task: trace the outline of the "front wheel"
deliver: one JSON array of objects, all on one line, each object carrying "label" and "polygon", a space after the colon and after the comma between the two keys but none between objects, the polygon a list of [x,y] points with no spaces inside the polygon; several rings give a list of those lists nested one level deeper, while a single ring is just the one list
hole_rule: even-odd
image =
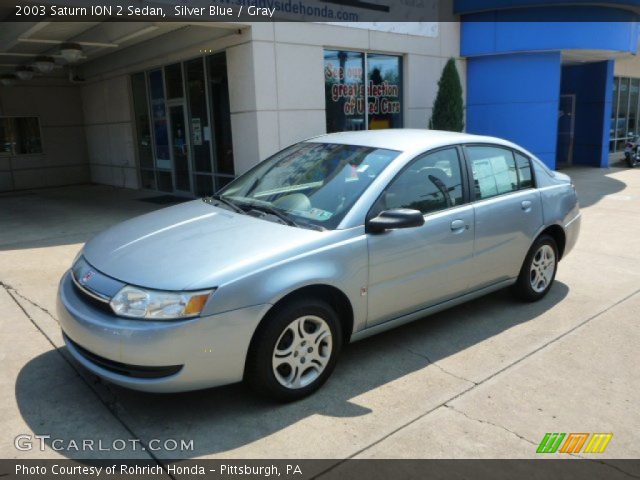
[{"label": "front wheel", "polygon": [[514,287],[514,292],[520,300],[531,302],[539,300],[547,294],[555,278],[558,260],[558,249],[555,241],[550,235],[541,235],[533,244],[528,253],[523,264],[517,281]]},{"label": "front wheel", "polygon": [[244,379],[259,393],[281,401],[293,401],[304,397],[314,392],[325,382],[332,372],[342,345],[342,336],[338,317],[333,309],[324,301],[311,299],[305,300],[299,299],[286,304],[270,314],[260,326],[254,337],[247,359]]}]

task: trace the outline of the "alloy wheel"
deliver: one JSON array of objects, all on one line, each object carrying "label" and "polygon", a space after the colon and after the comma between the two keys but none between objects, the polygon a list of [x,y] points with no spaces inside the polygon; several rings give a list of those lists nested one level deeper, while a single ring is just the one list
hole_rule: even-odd
[{"label": "alloy wheel", "polygon": [[554,276],[556,265],[556,257],[553,248],[547,244],[543,244],[536,252],[532,259],[530,270],[530,283],[533,290],[537,293],[543,292],[550,284]]},{"label": "alloy wheel", "polygon": [[304,316],[296,319],[286,327],[276,342],[272,357],[272,367],[275,377],[280,384],[289,389],[297,389],[302,388],[312,383],[323,373],[329,362],[332,351],[332,337],[330,328],[326,321],[317,316]]}]

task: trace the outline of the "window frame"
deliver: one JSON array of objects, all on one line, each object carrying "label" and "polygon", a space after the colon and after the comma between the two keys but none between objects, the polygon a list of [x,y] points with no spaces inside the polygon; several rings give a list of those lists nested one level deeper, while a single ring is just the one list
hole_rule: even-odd
[{"label": "window frame", "polygon": [[[490,143],[476,142],[478,143],[466,143],[461,146],[466,166],[468,182],[468,190],[471,203],[482,201],[488,201],[497,198],[518,193],[524,191],[537,188],[537,184],[532,157],[515,148],[505,145]],[[498,194],[487,198],[476,198],[472,164],[470,157],[467,151],[468,147],[488,147],[497,148],[510,151],[513,157],[516,173],[519,188],[515,190]],[[516,160],[515,153],[517,153],[525,158],[529,161],[529,168],[531,175],[531,187],[520,188],[520,175]]]},{"label": "window frame", "polygon": [[12,148],[10,152],[6,152],[0,151],[0,157],[4,158],[11,157],[39,156],[45,155],[45,147],[42,132],[41,115],[32,115],[28,114],[26,115],[0,115],[0,121],[4,119],[36,118],[38,126],[38,134],[40,142],[41,151],[37,153],[20,153],[16,152],[14,143],[12,143]]},{"label": "window frame", "polygon": [[422,152],[416,155],[411,159],[389,180],[380,193],[372,203],[365,217],[365,223],[375,216],[379,215],[381,211],[376,213],[375,208],[379,200],[387,191],[390,186],[407,170],[416,162],[428,155],[451,149],[455,150],[458,157],[458,162],[460,170],[462,193],[462,201],[460,204],[432,212],[424,213],[422,217],[426,217],[439,214],[470,204],[472,200],[470,196],[471,192],[469,188],[469,173],[466,160],[463,154],[463,144],[453,144],[439,147]]},{"label": "window frame", "polygon": [[526,159],[529,163],[529,169],[531,177],[531,186],[523,188],[519,188],[518,191],[521,191],[531,189],[536,189],[535,173],[535,169],[533,167],[533,162],[532,158],[528,155],[526,155],[520,151],[516,149],[511,149],[514,155],[514,159],[516,164],[516,169],[518,177],[519,186],[521,181],[520,178],[520,174],[517,161],[516,154],[520,155]]},{"label": "window frame", "polygon": [[369,82],[369,55],[377,55],[398,58],[400,62],[399,69],[399,79],[398,86],[400,89],[398,100],[400,103],[401,112],[400,116],[401,122],[401,127],[389,127],[392,129],[401,129],[408,128],[406,125],[407,121],[405,101],[406,94],[405,91],[406,84],[405,74],[407,61],[404,53],[392,53],[374,50],[361,50],[364,54],[365,108],[365,119],[366,131],[374,131],[370,126],[369,99],[369,94],[368,90]]},{"label": "window frame", "polygon": [[[392,52],[373,49],[360,49],[353,47],[340,47],[327,44],[322,46],[323,50],[323,73],[324,71],[324,52],[329,51],[342,51],[363,54],[363,70],[364,102],[364,127],[363,131],[372,131],[369,127],[369,123],[368,100],[369,96],[367,91],[368,85],[368,55],[384,55],[400,58],[400,77],[399,86],[401,90],[399,95],[401,106],[401,127],[391,127],[395,129],[402,129],[407,128],[407,122],[408,108],[405,107],[406,92],[408,89],[407,81],[408,75],[406,74],[407,68],[407,54],[400,52]],[[340,130],[333,132],[326,132],[327,134],[345,132],[349,132],[352,130]],[[323,82],[326,82],[326,78],[323,78]],[[325,113],[325,125],[326,123],[326,111]],[[325,99],[325,107],[326,105],[326,97]]]},{"label": "window frame", "polygon": [[[640,80],[638,76],[615,75],[613,78],[612,106],[609,130],[609,154],[618,154],[623,152],[625,143],[636,135],[640,135],[640,127],[639,123],[640,117],[640,93],[634,102],[630,101],[632,96],[631,91],[634,80]],[[636,124],[630,135],[628,129],[628,121],[632,112],[636,114],[635,120]],[[626,102],[622,102],[621,93],[621,89],[623,82],[627,82],[628,88]],[[625,132],[620,132],[618,127],[620,120],[624,120]],[[624,105],[627,111],[625,116],[620,116],[620,107]],[[621,145],[619,149],[618,144]],[[611,131],[613,126],[613,132]]]},{"label": "window frame", "polygon": [[[135,72],[128,75],[129,101],[134,118],[132,122],[134,143],[134,151],[136,163],[136,171],[138,179],[138,183],[142,189],[146,189],[143,183],[143,172],[151,172],[153,176],[153,187],[149,190],[157,191],[158,182],[155,162],[156,155],[155,150],[154,132],[152,122],[152,114],[150,102],[149,83],[147,73],[144,69],[143,71]],[[135,108],[134,80],[132,79],[137,75],[142,75],[145,89],[144,101],[147,112],[147,120],[150,138],[151,160],[151,167],[142,167],[141,162],[141,157],[139,149],[140,141],[140,133],[138,129]]]},{"label": "window frame", "polygon": [[[204,72],[204,82],[208,127],[211,132],[209,157],[212,168],[210,172],[196,170],[193,158],[190,153],[189,165],[191,169],[190,178],[193,188],[191,194],[194,198],[201,198],[197,193],[195,184],[197,176],[201,175],[210,176],[214,194],[240,176],[236,171],[237,166],[234,159],[232,167],[235,173],[222,173],[218,164],[216,122],[212,100],[212,84],[209,74],[210,59],[218,55],[224,55],[228,75],[228,57],[226,48],[201,50],[200,55],[196,55],[180,60],[153,66],[148,66],[141,70],[136,70],[128,73],[130,105],[133,106],[133,77],[137,75],[143,75],[145,80],[146,95],[145,99],[148,112],[151,137],[151,147],[153,162],[152,167],[141,167],[140,162],[140,157],[137,144],[139,135],[135,124],[136,146],[135,144],[136,166],[139,184],[142,185],[142,177],[143,173],[153,172],[155,186],[152,190],[158,192],[176,194],[173,161],[171,168],[161,168],[157,166],[158,152],[156,144],[156,126],[154,122],[150,75],[156,71],[160,71],[164,93],[163,97],[167,116],[171,102],[184,105],[186,115],[189,120],[185,126],[185,132],[190,140],[192,136],[191,120],[192,116],[188,84],[187,65],[191,62],[198,60],[202,61]],[[166,68],[180,64],[182,80],[182,90],[183,96],[179,98],[168,98],[166,76]],[[171,174],[172,182],[172,190],[160,190],[160,176]]]}]

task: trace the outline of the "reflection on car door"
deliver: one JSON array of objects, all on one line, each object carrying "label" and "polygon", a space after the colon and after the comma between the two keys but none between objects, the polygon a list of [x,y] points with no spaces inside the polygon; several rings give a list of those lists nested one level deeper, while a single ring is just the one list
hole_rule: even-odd
[{"label": "reflection on car door", "polygon": [[473,207],[465,202],[466,195],[457,148],[449,148],[423,155],[417,158],[392,181],[373,208],[371,216],[392,208],[406,208],[417,209],[425,213],[425,224],[419,227],[393,230],[380,234],[369,234],[367,239],[369,254],[368,327],[421,309],[464,293],[468,287],[467,274],[472,262],[473,246]]},{"label": "reflection on car door", "polygon": [[465,147],[465,152],[472,171],[471,176],[475,199],[474,205],[475,222],[474,262],[470,277],[470,287],[475,290],[517,276],[534,236],[543,224],[542,208],[540,194],[533,186],[530,162],[528,158],[507,148],[483,145],[470,145]]}]

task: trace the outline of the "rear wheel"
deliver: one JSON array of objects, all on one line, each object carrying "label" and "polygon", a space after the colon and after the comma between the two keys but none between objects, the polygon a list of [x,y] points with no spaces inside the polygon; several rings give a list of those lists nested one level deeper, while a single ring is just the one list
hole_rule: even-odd
[{"label": "rear wheel", "polygon": [[528,253],[523,264],[517,281],[514,287],[514,292],[520,300],[531,302],[536,301],[544,297],[548,292],[555,278],[558,260],[558,249],[555,241],[550,235],[541,235],[533,244]]},{"label": "rear wheel", "polygon": [[286,304],[270,314],[261,325],[254,338],[247,359],[245,378],[248,383],[261,394],[283,401],[290,401],[302,398],[314,392],[325,382],[332,372],[342,345],[342,337],[337,314],[326,302],[312,299],[306,300],[299,299]]}]

